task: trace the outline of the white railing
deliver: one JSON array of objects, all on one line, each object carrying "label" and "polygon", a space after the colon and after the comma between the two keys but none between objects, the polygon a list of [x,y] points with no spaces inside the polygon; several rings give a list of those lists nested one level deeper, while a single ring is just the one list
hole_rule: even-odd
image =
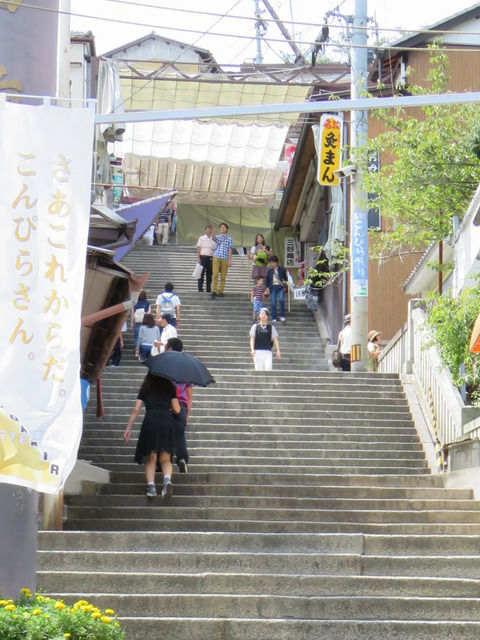
[{"label": "white railing", "polygon": [[[433,414],[432,418],[436,423],[438,437],[443,446],[450,444],[467,434],[471,436],[471,432],[463,427],[480,413],[480,409],[465,406],[458,390],[454,385],[450,373],[442,364],[437,349],[433,346],[429,346],[429,337],[427,329],[425,312],[419,308],[413,309],[413,300],[409,308],[409,320],[406,326],[400,330],[383,351],[379,359],[379,371],[391,373],[412,373],[421,392],[424,406],[430,406],[433,402]],[[436,434],[432,433],[434,439]]]}]

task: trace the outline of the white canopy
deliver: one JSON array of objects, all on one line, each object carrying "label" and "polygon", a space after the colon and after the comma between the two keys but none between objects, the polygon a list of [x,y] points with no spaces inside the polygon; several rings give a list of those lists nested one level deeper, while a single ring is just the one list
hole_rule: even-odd
[{"label": "white canopy", "polygon": [[125,157],[126,153],[144,157],[149,156],[158,158],[236,167],[242,166],[250,168],[276,169],[285,141],[289,126],[208,122],[193,120],[171,120],[169,121],[129,123],[122,141],[114,144],[114,152],[117,157]]}]

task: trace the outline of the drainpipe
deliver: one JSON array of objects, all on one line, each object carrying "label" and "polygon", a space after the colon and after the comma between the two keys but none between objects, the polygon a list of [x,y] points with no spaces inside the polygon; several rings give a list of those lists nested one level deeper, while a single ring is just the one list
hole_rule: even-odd
[{"label": "drainpipe", "polygon": [[413,373],[414,355],[414,337],[413,314],[413,310],[415,305],[421,301],[421,298],[413,298],[408,301],[407,337],[407,347],[406,360],[404,363],[404,373],[409,374]]}]

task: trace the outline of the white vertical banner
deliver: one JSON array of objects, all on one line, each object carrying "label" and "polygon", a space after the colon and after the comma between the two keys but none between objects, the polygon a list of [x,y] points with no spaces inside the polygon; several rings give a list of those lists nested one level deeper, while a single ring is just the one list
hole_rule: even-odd
[{"label": "white vertical banner", "polygon": [[2,238],[0,296],[2,315],[0,326],[0,482],[25,486],[41,492],[58,493],[75,463],[82,430],[82,417],[80,379],[80,329],[90,205],[90,191],[94,117],[93,109],[85,108],[67,109],[48,105],[30,106],[0,101],[0,233]]}]

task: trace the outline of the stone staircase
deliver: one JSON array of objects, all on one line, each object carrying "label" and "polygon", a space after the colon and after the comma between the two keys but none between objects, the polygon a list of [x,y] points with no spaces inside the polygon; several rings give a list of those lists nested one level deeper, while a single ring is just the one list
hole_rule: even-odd
[{"label": "stone staircase", "polygon": [[105,418],[95,418],[95,397],[87,408],[80,457],[111,470],[111,482],[97,493],[67,498],[65,531],[39,533],[38,588],[68,602],[85,597],[101,607],[113,607],[127,628],[129,640],[165,639],[170,640],[323,640],[459,638],[467,640],[480,637],[480,505],[468,490],[444,490],[442,476],[430,476],[398,378],[392,375],[330,372],[314,321],[303,302],[293,303],[285,325],[278,326],[283,359],[274,363],[274,372],[254,372],[247,342],[251,316],[246,258],[236,255],[227,279],[226,298],[213,300],[197,291],[191,275],[196,257],[191,247],[138,247],[124,261],[136,272],[152,271],[146,287],[151,300],[169,279],[182,299],[182,320],[179,333],[188,351],[202,358],[218,382],[205,389],[196,388],[188,435],[191,458],[188,474],[174,474],[174,495],[168,505],[146,499],[143,469],[131,462],[140,420],[128,446],[121,438],[145,370],[133,357],[131,333],[127,334],[120,368],[107,368],[103,375]]}]

